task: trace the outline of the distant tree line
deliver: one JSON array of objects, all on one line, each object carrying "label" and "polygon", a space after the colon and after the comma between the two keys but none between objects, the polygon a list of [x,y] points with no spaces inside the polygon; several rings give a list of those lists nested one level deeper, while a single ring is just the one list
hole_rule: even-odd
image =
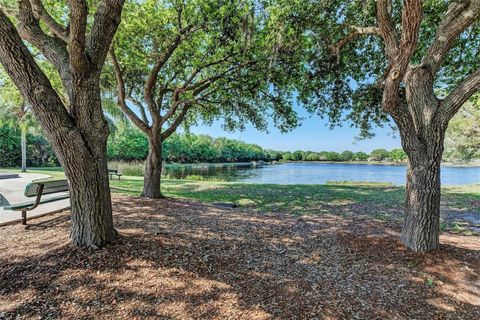
[{"label": "distant tree line", "polygon": [[361,161],[378,161],[401,162],[406,161],[406,153],[401,149],[394,149],[390,151],[383,149],[375,149],[369,154],[361,152],[344,151],[340,153],[331,151],[323,151],[319,152],[307,151],[284,152],[282,156],[282,161],[329,161],[338,162]]},{"label": "distant tree line", "polygon": [[[209,162],[213,163],[230,162],[267,161],[313,161],[340,162],[363,161],[394,162],[403,162],[407,160],[405,152],[401,149],[394,149],[390,151],[383,149],[376,149],[369,153],[363,152],[354,152],[347,150],[342,152],[326,151],[301,151],[287,152],[265,149],[255,144],[224,138],[214,138],[208,135],[180,134],[176,133],[163,142],[163,161],[181,163]],[[144,161],[148,154],[148,141],[146,136],[135,127],[128,124],[121,124],[112,130],[107,146],[109,160],[130,161]],[[21,162],[20,133],[20,127],[14,122],[0,122],[0,167],[18,167]],[[41,167],[58,166],[59,162],[49,143],[40,129],[34,128],[27,136],[27,166],[32,167]],[[471,153],[462,152],[466,148],[451,146],[446,160],[452,161],[473,160],[480,157]]]},{"label": "distant tree line", "polygon": [[[250,144],[242,141],[224,138],[214,138],[208,135],[182,134],[175,133],[163,142],[163,154],[164,161],[178,163],[210,162],[212,163],[231,162],[268,161],[315,161],[338,162],[364,161],[387,162],[406,162],[406,153],[401,149],[394,149],[390,151],[383,149],[376,149],[369,153],[346,151],[341,152],[327,151],[303,151],[285,152],[265,149],[255,144]],[[107,152],[109,160],[128,161],[144,161],[147,157],[149,148],[147,137],[137,128],[128,124],[121,124],[111,128],[112,133],[108,141]],[[17,167],[21,164],[20,129],[19,125],[11,121],[0,122],[0,167]],[[27,136],[27,167],[39,167],[58,166],[59,163],[50,145],[39,128],[35,126]],[[451,161],[473,160],[480,158],[480,151],[475,152],[470,151],[473,147],[467,149],[452,144],[448,149],[446,160]],[[469,149],[469,153],[463,151]]]},{"label": "distant tree line", "polygon": [[[246,143],[242,141],[223,138],[216,138],[206,135],[182,134],[174,133],[162,143],[162,154],[164,161],[180,163],[209,162],[213,163],[230,162],[269,161],[282,159],[282,152],[264,149],[258,145]],[[107,153],[110,160],[131,161],[144,161],[147,157],[149,149],[147,137],[138,129],[130,125],[120,125],[115,133],[111,135],[108,141]]]},{"label": "distant tree line", "polygon": [[[163,156],[165,161],[180,163],[209,162],[215,163],[224,162],[273,161],[333,161],[337,162],[360,161],[378,161],[401,162],[406,161],[406,155],[402,149],[394,149],[390,151],[383,149],[375,149],[371,153],[346,151],[340,152],[323,151],[319,152],[307,151],[284,152],[265,149],[255,144],[251,144],[241,141],[224,138],[214,138],[208,135],[180,134],[176,133],[163,142]],[[138,129],[130,125],[120,125],[115,133],[110,136],[108,143],[108,155],[110,160],[133,161],[144,161],[148,154],[148,141],[146,136]]]}]

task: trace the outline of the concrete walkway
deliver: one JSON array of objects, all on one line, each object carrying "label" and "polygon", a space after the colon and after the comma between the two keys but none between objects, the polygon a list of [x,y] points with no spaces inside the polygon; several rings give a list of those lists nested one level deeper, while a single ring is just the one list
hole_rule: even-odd
[{"label": "concrete walkway", "polygon": [[[21,173],[19,178],[0,180],[0,226],[21,221],[21,212],[17,211],[3,210],[3,207],[13,204],[34,200],[36,198],[29,198],[24,196],[24,190],[27,184],[37,179],[49,178],[49,175],[39,174]],[[59,201],[40,205],[35,209],[27,213],[27,217],[31,218],[43,215],[47,213],[61,210],[70,207],[70,199],[66,199]],[[46,195],[45,198],[47,198],[53,195]]]}]

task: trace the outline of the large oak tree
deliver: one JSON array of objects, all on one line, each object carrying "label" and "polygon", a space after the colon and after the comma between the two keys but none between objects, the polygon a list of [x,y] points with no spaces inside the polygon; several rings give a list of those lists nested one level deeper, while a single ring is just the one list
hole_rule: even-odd
[{"label": "large oak tree", "polygon": [[[12,2],[6,1],[8,11],[0,10],[0,61],[9,75],[33,110],[53,147],[64,169],[70,185],[72,222],[71,235],[73,244],[88,247],[98,247],[110,242],[117,237],[113,226],[111,202],[107,170],[106,145],[108,134],[108,126],[103,115],[100,93],[99,79],[111,42],[118,27],[124,0],[104,0],[98,1],[72,0],[56,3],[59,7],[53,12],[40,0],[19,0],[18,7],[8,6]],[[23,42],[22,38],[55,68],[61,80],[64,90],[63,94],[55,91],[49,79],[36,63],[31,52]],[[5,12],[16,15],[9,19]],[[54,13],[61,13],[57,17]]]},{"label": "large oak tree", "polygon": [[468,99],[480,89],[479,30],[480,0],[433,1],[407,0],[348,1],[345,2],[321,1],[292,2],[281,19],[289,21],[290,27],[303,37],[309,39],[310,46],[303,48],[309,69],[304,86],[300,88],[303,100],[312,110],[322,115],[326,114],[334,124],[351,119],[366,135],[374,122],[378,124],[392,119],[400,134],[402,146],[408,157],[405,211],[402,240],[405,245],[416,251],[426,251],[439,248],[440,168],[444,146],[445,132],[451,119]]},{"label": "large oak tree", "polygon": [[242,128],[247,121],[260,129],[266,129],[268,116],[272,116],[281,130],[287,130],[296,124],[296,118],[293,111],[286,73],[288,69],[270,70],[268,58],[271,52],[266,45],[267,28],[265,22],[256,17],[253,2],[208,0],[174,1],[148,0],[141,3],[133,2],[127,4],[124,10],[124,20],[116,36],[110,55],[115,81],[108,81],[108,73],[105,82],[118,97],[118,106],[149,139],[149,152],[145,165],[143,197],[161,198],[162,143],[183,124],[188,126],[201,120],[208,123],[217,118],[223,118],[227,129]]}]

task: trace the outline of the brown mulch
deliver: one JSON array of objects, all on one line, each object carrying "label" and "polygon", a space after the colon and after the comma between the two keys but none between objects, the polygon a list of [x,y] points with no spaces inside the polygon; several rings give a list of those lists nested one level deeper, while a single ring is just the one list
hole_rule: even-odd
[{"label": "brown mulch", "polygon": [[399,226],[359,219],[334,216],[294,216],[283,214],[261,214],[236,208],[228,208],[172,199],[154,200],[116,196],[114,200],[115,223],[121,237],[117,243],[101,250],[89,251],[73,248],[69,243],[69,222],[68,212],[33,220],[27,229],[19,225],[0,228],[0,319],[147,319],[430,319],[480,319],[480,237],[443,234],[441,250],[426,254],[414,254],[398,243]]}]

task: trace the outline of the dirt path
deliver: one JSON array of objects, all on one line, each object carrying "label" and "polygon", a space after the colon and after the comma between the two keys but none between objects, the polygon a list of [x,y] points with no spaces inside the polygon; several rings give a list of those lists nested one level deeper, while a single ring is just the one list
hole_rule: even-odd
[{"label": "dirt path", "polygon": [[415,254],[408,251],[398,242],[398,226],[332,216],[295,216],[279,214],[268,215],[206,205],[194,202],[166,200],[155,201],[129,197],[116,197],[114,201],[115,223],[122,237],[118,243],[106,249],[86,253],[68,245],[69,222],[67,213],[39,219],[26,230],[18,226],[0,227],[0,318],[12,318],[16,316],[52,318],[169,319],[448,319],[480,319],[480,238],[471,236],[442,235],[442,249],[428,254]]}]

